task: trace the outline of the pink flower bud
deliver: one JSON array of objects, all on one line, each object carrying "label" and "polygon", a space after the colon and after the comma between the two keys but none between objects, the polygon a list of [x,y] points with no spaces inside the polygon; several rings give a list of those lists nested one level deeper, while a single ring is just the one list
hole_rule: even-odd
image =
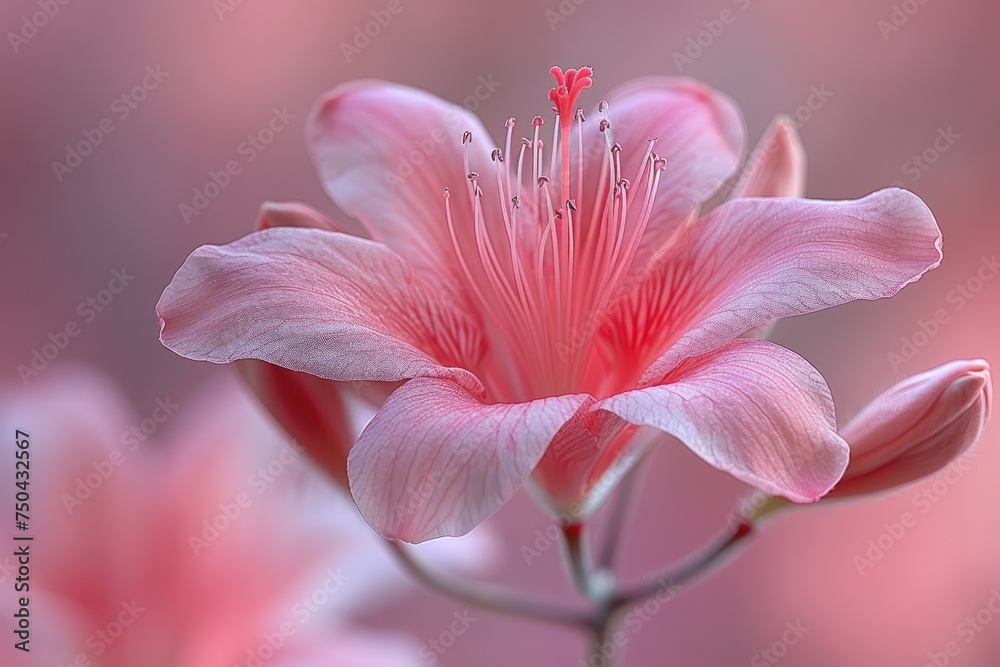
[{"label": "pink flower bud", "polygon": [[851,422],[840,433],[850,446],[851,458],[843,479],[827,497],[844,497],[884,490],[919,479],[941,469],[969,449],[981,436],[989,416],[992,394],[989,365],[984,359],[951,362],[904,380],[875,399]]},{"label": "pink flower bud", "polygon": [[348,488],[347,471],[347,457],[356,439],[375,412],[400,383],[386,382],[338,382],[291,370],[254,359],[246,359],[236,364],[244,379],[279,426],[313,458],[325,472],[344,488]]},{"label": "pink flower bud", "polygon": [[347,456],[354,439],[343,394],[343,384],[286,369],[256,360],[244,360],[237,364],[244,378],[277,423],[329,474],[346,489],[347,484],[346,467]]}]

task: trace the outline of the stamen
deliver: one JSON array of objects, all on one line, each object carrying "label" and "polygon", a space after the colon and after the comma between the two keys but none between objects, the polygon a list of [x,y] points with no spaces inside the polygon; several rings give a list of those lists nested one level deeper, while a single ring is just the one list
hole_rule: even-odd
[{"label": "stamen", "polygon": [[[497,195],[485,204],[484,188],[494,183],[480,183],[482,165],[470,165],[472,132],[463,132],[464,159],[471,210],[457,222],[471,225],[473,230],[456,230],[449,191],[445,189],[445,210],[452,244],[475,297],[482,302],[484,315],[493,319],[509,346],[522,350],[527,362],[542,373],[531,377],[504,369],[498,371],[500,385],[524,398],[578,390],[595,369],[587,367],[601,315],[615,298],[642,242],[666,160],[655,154],[656,139],[649,137],[645,151],[630,178],[622,171],[627,162],[622,145],[613,141],[608,101],[599,100],[597,145],[584,145],[585,111],[576,104],[581,92],[592,85],[592,69],[585,67],[578,70],[551,69],[557,85],[548,92],[555,115],[549,165],[544,164],[543,117],[531,118],[532,133],[521,139],[515,167],[512,163],[514,117],[507,118],[504,146],[490,150]],[[585,167],[593,170],[589,184],[593,191],[584,192]],[[572,349],[571,358],[558,358],[554,350]],[[500,211],[486,211],[486,205],[500,205]],[[524,161],[530,151],[530,171]],[[521,208],[526,219],[517,219]],[[534,192],[522,195],[523,187]]]},{"label": "stamen", "polygon": [[[516,121],[514,117],[509,117],[505,123],[507,129],[506,134],[504,152],[507,155],[511,155],[511,142],[513,130]],[[505,171],[505,178],[506,188],[508,192],[511,190],[510,177],[510,167],[508,165]]]}]

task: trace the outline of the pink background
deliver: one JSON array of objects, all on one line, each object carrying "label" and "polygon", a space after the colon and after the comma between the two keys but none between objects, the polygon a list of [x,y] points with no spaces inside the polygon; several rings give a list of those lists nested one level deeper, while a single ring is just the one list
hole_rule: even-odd
[{"label": "pink background", "polygon": [[[637,75],[679,73],[675,56],[700,37],[704,45],[682,71],[731,95],[743,109],[753,142],[776,113],[795,114],[817,88],[833,93],[799,127],[810,158],[808,195],[820,198],[854,198],[897,181],[925,198],[945,234],[943,266],[890,301],[852,304],[782,323],[774,338],[805,356],[825,375],[833,390],[841,422],[897,379],[957,357],[1000,359],[1000,279],[991,274],[971,300],[954,295],[1000,247],[994,198],[998,142],[998,5],[985,0],[845,2],[738,0],[612,3],[608,0],[485,3],[399,0],[401,9],[348,63],[342,46],[390,2],[242,2],[220,16],[210,0],[160,3],[70,1],[15,53],[8,35],[0,49],[0,146],[4,215],[0,223],[0,307],[5,325],[0,367],[4,379],[20,384],[17,369],[71,320],[81,329],[49,367],[75,360],[97,364],[123,383],[140,415],[160,396],[184,396],[224,369],[181,359],[159,346],[153,304],[186,255],[200,244],[227,242],[250,231],[263,200],[299,200],[333,212],[312,170],[302,137],[304,120],[315,98],[344,80],[371,76],[412,84],[459,102],[474,92],[481,76],[501,84],[476,110],[498,134],[506,117],[548,113],[549,66],[593,65],[596,76],[588,107],[605,91]],[[758,654],[798,621],[809,630],[779,660],[784,665],[923,665],[952,640],[960,649],[947,665],[994,665],[1000,650],[1000,617],[970,635],[958,625],[984,608],[1000,583],[1000,457],[997,428],[991,426],[960,480],[927,480],[880,499],[806,510],[780,517],[728,569],[665,605],[629,642],[625,665],[774,665]],[[742,488],[675,446],[658,452],[626,535],[624,567],[631,576],[655,568],[712,536]],[[438,661],[442,665],[581,664],[583,639],[572,632],[484,614]],[[490,521],[506,540],[503,579],[552,595],[570,595],[554,548],[528,566],[520,551],[546,523],[523,494]],[[392,610],[365,618],[371,625],[402,630],[424,642],[448,628],[455,604],[417,593]],[[243,169],[189,225],[178,210],[231,159]],[[51,166],[107,116],[115,129],[60,183]],[[295,117],[251,163],[239,151],[240,143],[267,124],[276,106]],[[122,269],[136,278],[89,322],[77,307]],[[917,517],[878,562],[859,573],[856,563],[906,510]],[[113,102],[142,81],[148,65],[169,73],[125,119]],[[0,26],[7,35],[40,9],[36,2],[12,0],[0,6]],[[895,369],[888,358],[916,335],[919,350]],[[917,332],[940,308],[948,321],[927,338]],[[911,160],[924,152],[934,162],[922,170]]]}]

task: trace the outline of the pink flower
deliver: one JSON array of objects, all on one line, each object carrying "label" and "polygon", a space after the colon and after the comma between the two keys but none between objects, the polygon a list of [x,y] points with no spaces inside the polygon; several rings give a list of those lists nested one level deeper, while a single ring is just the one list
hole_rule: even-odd
[{"label": "pink flower", "polygon": [[322,98],[310,117],[308,137],[324,186],[337,205],[356,219],[329,220],[300,206],[284,208],[280,223],[225,246],[200,247],[182,266],[158,303],[162,343],[182,356],[219,363],[251,358],[334,382],[404,382],[381,406],[350,451],[348,469],[353,497],[369,523],[385,536],[415,541],[465,533],[489,516],[530,479],[553,511],[571,521],[584,517],[643,450],[634,439],[643,425],[676,437],[710,464],[770,493],[799,502],[813,502],[831,488],[847,467],[848,447],[835,431],[832,401],[823,378],[806,361],[784,348],[741,335],[778,318],[807,313],[849,301],[890,296],[940,261],[940,234],[931,214],[917,196],[892,188],[849,202],[793,199],[801,191],[801,151],[788,122],[774,125],[733,199],[702,215],[702,206],[734,174],[742,155],[741,117],[729,99],[689,79],[641,79],[619,88],[584,119],[576,99],[591,83],[591,70],[552,70],[558,85],[549,94],[557,112],[550,143],[543,141],[544,120],[536,116],[520,140],[510,118],[505,139],[495,146],[477,118],[462,109],[416,89],[377,81],[349,82]]},{"label": "pink flower", "polygon": [[[406,666],[411,664],[416,649],[408,639],[347,626],[348,603],[371,597],[392,570],[381,546],[350,504],[338,498],[292,445],[282,444],[235,385],[225,384],[179,401],[164,396],[141,418],[132,415],[115,389],[90,373],[42,378],[27,391],[4,392],[0,422],[9,434],[18,428],[30,433],[32,569],[31,576],[32,652],[16,664],[112,667],[171,664],[192,667],[230,667],[249,664],[286,665]],[[14,497],[11,443],[4,451],[4,496]],[[0,566],[6,573],[11,563],[0,556]]]},{"label": "pink flower", "polygon": [[972,447],[982,434],[990,413],[992,397],[989,364],[983,360],[951,362],[904,380],[876,398],[840,432],[851,449],[851,460],[843,479],[829,494],[829,498],[851,496],[884,490],[916,480],[940,470]]}]

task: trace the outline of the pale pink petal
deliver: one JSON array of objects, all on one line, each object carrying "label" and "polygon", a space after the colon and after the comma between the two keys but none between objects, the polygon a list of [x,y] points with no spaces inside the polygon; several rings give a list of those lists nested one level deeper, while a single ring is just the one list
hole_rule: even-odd
[{"label": "pale pink petal", "polygon": [[384,537],[419,542],[441,536],[466,534],[512,497],[532,471],[559,428],[588,400],[585,395],[566,395],[517,404],[485,404],[454,383],[438,379],[420,378],[408,382],[392,394],[364,431],[350,454],[348,468],[352,494],[365,519]]},{"label": "pale pink petal", "polygon": [[[495,145],[477,117],[463,108],[418,89],[380,81],[356,81],[342,85],[319,100],[308,120],[307,133],[314,161],[328,195],[342,210],[359,219],[372,237],[393,247],[427,278],[442,277],[445,283],[462,278],[445,216],[444,191],[448,187],[456,200],[454,211],[462,248],[471,256],[476,255],[471,206],[464,203],[471,169],[485,172],[480,184],[487,193],[486,202],[496,198],[489,195],[492,178],[491,153]],[[473,141],[468,147],[470,167],[465,167],[463,132],[471,131]]]},{"label": "pale pink petal", "polygon": [[[646,77],[632,81],[612,91],[608,96],[611,140],[622,145],[622,175],[633,180],[646,153],[650,137],[656,138],[654,152],[666,160],[648,225],[635,259],[636,270],[641,271],[653,254],[663,245],[682,222],[717,190],[736,169],[742,156],[743,124],[739,111],[729,97],[698,82],[687,78]],[[585,123],[586,135],[584,153],[590,163],[585,169],[584,210],[591,210],[586,198],[602,190],[600,159],[606,154],[605,138],[598,130],[601,114],[593,110]]]},{"label": "pale pink petal", "polygon": [[265,229],[273,227],[301,227],[322,229],[335,232],[347,233],[357,236],[364,236],[363,230],[348,221],[340,222],[335,222],[321,212],[305,204],[294,202],[267,202],[262,205],[256,229]]},{"label": "pale pink petal", "polygon": [[450,377],[476,390],[480,382],[468,371],[484,352],[478,326],[451,301],[445,301],[420,279],[403,259],[383,244],[351,236],[314,229],[280,227],[259,231],[225,246],[203,246],[193,253],[177,273],[156,306],[161,321],[161,342],[181,356],[223,364],[238,359],[256,359],[333,380],[397,381],[423,375]]},{"label": "pale pink petal", "polygon": [[797,131],[791,119],[780,115],[772,123],[752,153],[734,190],[736,197],[803,197],[806,189],[806,155]]},{"label": "pale pink petal", "polygon": [[848,446],[836,432],[833,403],[825,380],[805,360],[784,348],[764,341],[740,339],[708,354],[684,361],[659,385],[627,392],[602,400],[594,407],[611,411],[631,423],[654,427],[675,436],[710,465],[771,494],[784,496],[796,502],[812,502],[822,497],[840,478],[848,463]]},{"label": "pale pink petal", "polygon": [[[603,327],[605,361],[589,370],[596,379],[617,373],[617,386],[659,384],[662,377],[684,358],[705,353],[770,320],[812,312],[857,299],[875,299],[891,296],[940,262],[941,235],[932,214],[918,197],[902,189],[885,189],[856,201],[829,201],[768,198],[738,198],[721,205],[705,217],[681,228],[671,247],[660,255],[636,289],[613,310]],[[606,359],[631,358],[635,363],[613,367]]]}]

